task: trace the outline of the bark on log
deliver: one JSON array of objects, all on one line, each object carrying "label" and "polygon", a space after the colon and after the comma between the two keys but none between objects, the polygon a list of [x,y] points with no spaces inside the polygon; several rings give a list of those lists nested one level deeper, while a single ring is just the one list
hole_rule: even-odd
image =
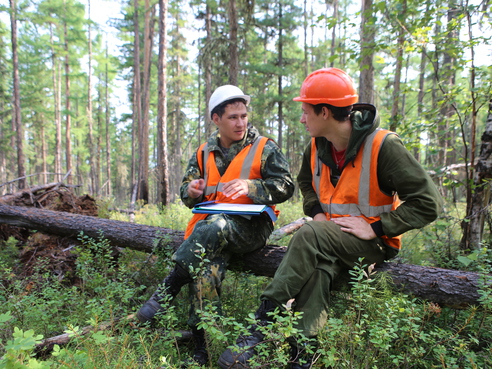
[{"label": "bark on log", "polygon": [[103,237],[110,241],[113,246],[130,248],[138,251],[151,252],[154,246],[161,245],[170,245],[174,248],[178,247],[183,240],[184,232],[163,228],[154,227],[121,221],[111,220],[71,213],[24,207],[0,205],[0,223],[31,229],[50,234],[76,239],[82,231],[85,235],[95,239]]},{"label": "bark on log", "polygon": [[[0,205],[0,223],[22,227],[60,236],[76,238],[81,231],[87,236],[97,239],[104,236],[113,246],[124,247],[146,252],[151,252],[155,247],[170,246],[175,249],[182,243],[184,232],[162,228],[69,213],[4,205]],[[443,305],[460,308],[479,304],[480,275],[476,273],[396,263],[386,263],[376,269],[376,271],[387,272],[392,278],[396,288],[408,294]],[[231,264],[232,269],[247,271],[257,275],[272,277],[281,261],[287,247],[272,245],[267,245],[257,251],[243,255]],[[488,275],[488,283],[492,283],[492,277]]]}]

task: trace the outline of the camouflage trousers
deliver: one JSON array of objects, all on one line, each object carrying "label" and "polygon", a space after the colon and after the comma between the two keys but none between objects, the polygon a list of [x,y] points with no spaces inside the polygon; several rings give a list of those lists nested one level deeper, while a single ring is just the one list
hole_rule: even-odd
[{"label": "camouflage trousers", "polygon": [[192,327],[197,325],[200,320],[196,310],[202,310],[204,304],[209,302],[216,306],[219,312],[221,311],[220,299],[222,282],[225,277],[227,265],[232,258],[241,256],[241,254],[253,251],[263,246],[273,230],[273,225],[267,215],[254,216],[249,219],[238,215],[218,214],[211,214],[205,219],[197,223],[192,233],[180,246],[173,256],[173,260],[186,270],[191,272],[194,281],[189,284],[190,312],[188,323]]},{"label": "camouflage trousers", "polygon": [[386,259],[395,255],[387,254],[387,248],[381,239],[363,240],[341,230],[339,226],[330,221],[311,221],[303,226],[295,233],[290,242],[285,255],[276,272],[274,277],[261,296],[262,300],[269,300],[279,307],[285,306],[289,300],[295,299],[291,306],[295,312],[303,312],[302,316],[297,323],[297,328],[307,337],[315,337],[325,324],[328,317],[330,291],[332,283],[342,271],[353,268],[361,257],[363,259],[362,263],[366,265],[382,263]]}]

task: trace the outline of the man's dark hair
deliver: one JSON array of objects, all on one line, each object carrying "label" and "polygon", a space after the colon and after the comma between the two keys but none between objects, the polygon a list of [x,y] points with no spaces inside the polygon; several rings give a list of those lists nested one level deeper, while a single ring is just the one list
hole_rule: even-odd
[{"label": "man's dark hair", "polygon": [[214,114],[217,114],[220,119],[225,112],[225,109],[227,105],[234,104],[240,102],[242,102],[247,107],[247,103],[245,99],[240,98],[237,98],[233,99],[227,100],[217,106],[213,109],[211,113],[212,118]]},{"label": "man's dark hair", "polygon": [[318,115],[322,112],[322,108],[325,107],[331,110],[333,115],[333,118],[338,121],[342,122],[348,119],[352,110],[352,105],[345,107],[339,107],[333,106],[329,104],[316,104],[318,105],[313,105],[313,109],[315,114]]}]

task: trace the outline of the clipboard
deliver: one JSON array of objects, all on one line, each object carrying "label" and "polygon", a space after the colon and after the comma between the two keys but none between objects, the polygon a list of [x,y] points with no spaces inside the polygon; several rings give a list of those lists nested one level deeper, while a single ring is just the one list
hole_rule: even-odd
[{"label": "clipboard", "polygon": [[223,203],[218,203],[213,200],[212,201],[208,201],[197,204],[192,210],[192,213],[205,214],[219,214],[221,213],[234,215],[257,216],[265,212],[266,212],[274,223],[277,219],[277,218],[272,208],[269,206],[261,204],[245,204]]}]

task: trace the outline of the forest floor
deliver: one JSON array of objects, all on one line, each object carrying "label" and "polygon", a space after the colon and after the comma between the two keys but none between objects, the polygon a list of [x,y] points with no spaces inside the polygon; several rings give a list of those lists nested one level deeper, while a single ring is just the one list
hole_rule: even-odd
[{"label": "forest floor", "polygon": [[[0,223],[0,239],[5,241],[13,237],[18,241],[18,245],[22,247],[18,266],[21,270],[13,271],[17,275],[27,277],[32,275],[35,271],[41,269],[54,274],[61,280],[69,276],[74,276],[75,260],[76,256],[68,251],[75,246],[73,239],[46,234]],[[59,184],[52,184],[7,195],[0,197],[0,204],[15,206],[32,207],[41,208],[46,210],[59,211],[98,217],[98,208],[95,199],[88,195],[76,196],[70,188]],[[78,283],[75,279],[70,283]]]}]

